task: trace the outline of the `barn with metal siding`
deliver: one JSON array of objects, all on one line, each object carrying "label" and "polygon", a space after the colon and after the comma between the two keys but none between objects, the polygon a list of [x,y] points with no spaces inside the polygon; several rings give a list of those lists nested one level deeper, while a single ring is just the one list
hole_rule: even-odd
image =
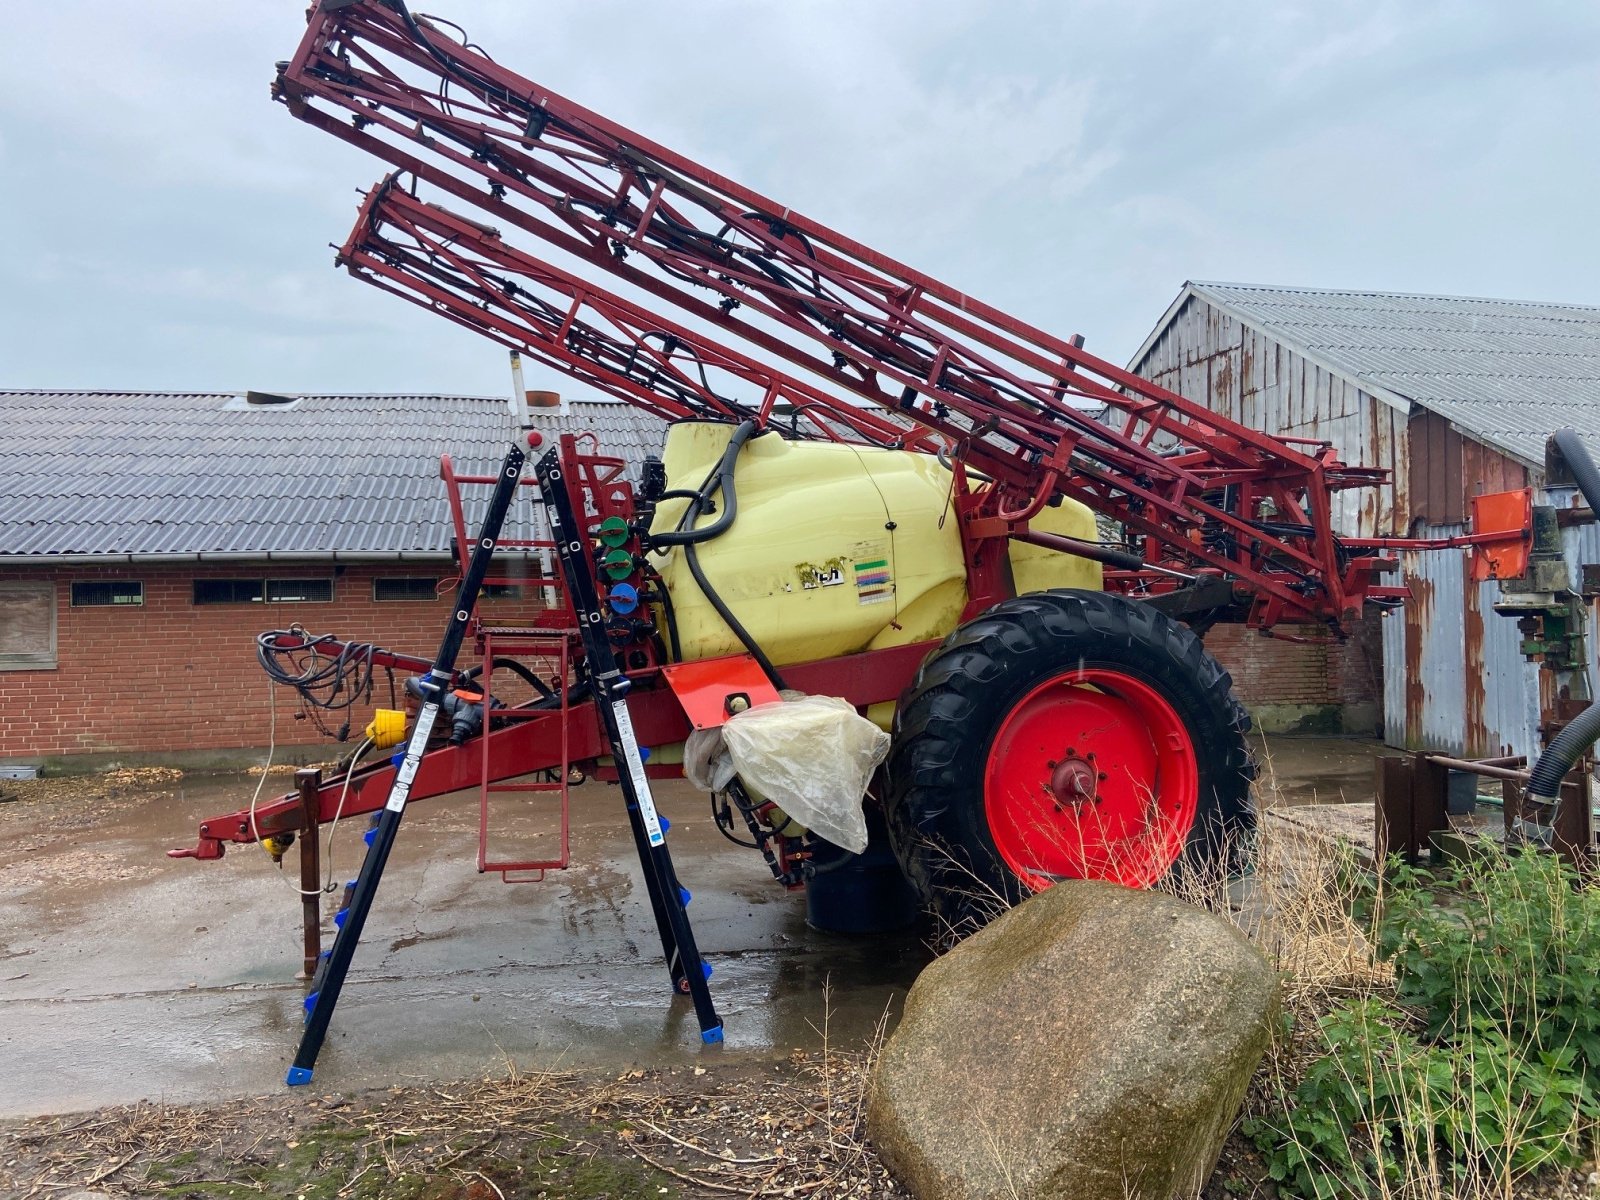
[{"label": "barn with metal siding", "polygon": [[[1336,526],[1347,535],[1429,535],[1460,530],[1473,496],[1541,483],[1544,440],[1554,428],[1570,424],[1600,449],[1600,307],[1472,298],[1189,282],[1135,355],[1129,369],[1267,432],[1329,441],[1347,462],[1390,469],[1391,484],[1368,496],[1347,495],[1336,508]],[[1471,583],[1461,551],[1406,556],[1402,574],[1415,599],[1406,612],[1381,621],[1383,736],[1393,744],[1478,755],[1531,750],[1537,718],[1536,671],[1521,657],[1515,623],[1492,612],[1495,585]],[[1236,630],[1217,630],[1209,640],[1215,653],[1232,666],[1246,702],[1269,710],[1292,651],[1255,647]],[[1328,696],[1361,709],[1344,727],[1360,729],[1374,697],[1355,697],[1344,670],[1351,648],[1327,647]],[[1592,530],[1567,532],[1572,555],[1600,537]]]}]

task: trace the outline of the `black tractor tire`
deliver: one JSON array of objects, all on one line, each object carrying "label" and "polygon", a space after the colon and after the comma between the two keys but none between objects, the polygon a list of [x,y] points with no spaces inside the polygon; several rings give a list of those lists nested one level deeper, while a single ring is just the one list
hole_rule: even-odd
[{"label": "black tractor tire", "polygon": [[[901,869],[950,936],[964,936],[1036,889],[1006,865],[988,821],[985,792],[992,747],[1011,716],[1063,673],[1088,669],[1142,684],[1166,701],[1188,735],[1198,785],[1193,822],[1183,840],[1164,882],[1224,878],[1242,868],[1253,843],[1255,812],[1250,791],[1255,768],[1245,739],[1251,719],[1232,694],[1230,677],[1187,627],[1140,602],[1100,592],[1063,590],[1028,594],[1003,602],[955,630],[924,663],[896,709],[885,814]],[[1172,725],[1168,737],[1182,737]]]}]

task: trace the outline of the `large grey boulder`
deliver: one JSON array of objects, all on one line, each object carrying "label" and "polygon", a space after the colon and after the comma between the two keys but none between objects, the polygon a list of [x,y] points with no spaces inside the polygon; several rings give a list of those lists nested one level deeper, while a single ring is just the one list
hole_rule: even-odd
[{"label": "large grey boulder", "polygon": [[929,966],[911,989],[903,1018],[877,1063],[868,1113],[868,1132],[885,1163],[922,1200],[1043,1200],[1159,1200],[1195,1196],[1208,1177],[1267,1045],[1280,994],[1276,974],[1259,952],[1227,921],[1168,896],[1097,883],[1066,881],[1027,900]]}]

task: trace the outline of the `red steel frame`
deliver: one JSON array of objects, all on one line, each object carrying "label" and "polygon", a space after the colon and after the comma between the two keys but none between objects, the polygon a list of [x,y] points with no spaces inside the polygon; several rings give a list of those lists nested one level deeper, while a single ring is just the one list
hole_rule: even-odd
[{"label": "red steel frame", "polygon": [[[355,274],[610,393],[669,418],[790,414],[805,434],[891,446],[913,445],[936,433],[955,457],[996,482],[960,499],[969,536],[978,543],[1027,533],[1027,520],[1055,495],[1071,496],[1122,524],[1150,564],[1228,579],[1259,628],[1290,620],[1349,625],[1367,598],[1397,598],[1372,580],[1390,561],[1332,533],[1330,492],[1382,482],[1384,472],[1341,464],[1325,444],[1305,450],[1226,418],[964,294],[764,197],[505,68],[432,23],[378,0],[337,0],[317,7],[295,56],[281,70],[274,93],[299,117],[378,156],[412,177],[409,191],[393,175],[370,193],[339,261]],[[539,256],[553,253],[683,311],[674,323]],[[1135,570],[1111,574],[1107,586],[1147,593],[1176,587],[1173,577]],[[729,337],[804,371],[811,384],[728,348]],[[479,212],[475,218],[451,213],[414,195],[420,182]],[[540,254],[512,241],[543,243]]]},{"label": "red steel frame", "polygon": [[[1027,522],[1058,495],[1076,499],[1122,524],[1145,566],[1107,572],[1107,587],[1148,596],[1203,576],[1227,581],[1253,627],[1296,621],[1347,627],[1368,599],[1400,599],[1401,589],[1375,586],[1373,577],[1394,562],[1385,552],[1508,540],[1503,532],[1439,540],[1336,538],[1331,525],[1331,492],[1382,483],[1386,472],[1341,464],[1327,444],[1272,436],[1233,421],[968,296],[727,179],[524,78],[391,0],[319,0],[294,59],[281,65],[274,93],[298,117],[380,157],[398,169],[369,192],[337,261],[355,275],[658,416],[785,423],[788,435],[903,449],[943,449],[955,473],[953,495],[967,557],[970,613],[1006,596],[1006,539],[1051,542]],[[431,750],[412,785],[415,800],[477,786],[484,829],[489,785],[524,773],[593,763],[606,752],[590,703],[487,720],[480,744]],[[841,696],[859,707],[898,699],[932,642],[783,668],[791,687]],[[175,855],[220,858],[224,845],[303,826],[298,796],[202,822],[198,844]],[[630,709],[643,746],[682,742],[690,722],[654,667],[636,674]],[[562,445],[599,517],[631,510],[619,460],[581,454],[570,436]],[[393,768],[377,764],[355,774],[345,814],[381,807]],[[458,541],[467,545],[460,484],[447,458],[442,466]],[[677,321],[587,279],[599,273],[628,293],[673,305]],[[479,212],[472,218],[420,199],[420,184]],[[376,662],[424,672],[427,662],[391,653]],[[571,625],[564,602],[541,619],[553,630]],[[319,820],[332,817],[338,794],[330,785],[319,798]],[[540,256],[559,252],[578,270],[567,270]]]},{"label": "red steel frame", "polygon": [[[483,710],[487,720],[498,724],[537,719],[546,713],[521,707],[493,708],[492,679],[497,640],[502,654],[548,661],[561,685],[559,706],[551,711],[558,719],[560,754],[557,763],[550,769],[555,775],[554,782],[507,783],[492,779],[489,737],[478,738],[480,751],[479,810],[477,868],[480,873],[498,871],[506,882],[542,880],[545,870],[567,868],[570,860],[570,784],[572,728],[568,683],[571,677],[570,650],[576,629],[541,629],[531,630],[486,628],[480,631],[484,669],[480,679]],[[553,794],[558,798],[558,854],[541,858],[498,860],[489,858],[490,798],[496,793]],[[514,881],[509,878],[512,873],[533,873]]]}]

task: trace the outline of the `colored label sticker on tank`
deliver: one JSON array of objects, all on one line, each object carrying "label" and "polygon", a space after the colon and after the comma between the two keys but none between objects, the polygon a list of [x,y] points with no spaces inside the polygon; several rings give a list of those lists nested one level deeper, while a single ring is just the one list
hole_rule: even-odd
[{"label": "colored label sticker on tank", "polygon": [[853,570],[855,585],[859,604],[865,605],[886,602],[892,599],[894,591],[893,573],[884,547],[881,542],[864,544],[857,547]]}]

